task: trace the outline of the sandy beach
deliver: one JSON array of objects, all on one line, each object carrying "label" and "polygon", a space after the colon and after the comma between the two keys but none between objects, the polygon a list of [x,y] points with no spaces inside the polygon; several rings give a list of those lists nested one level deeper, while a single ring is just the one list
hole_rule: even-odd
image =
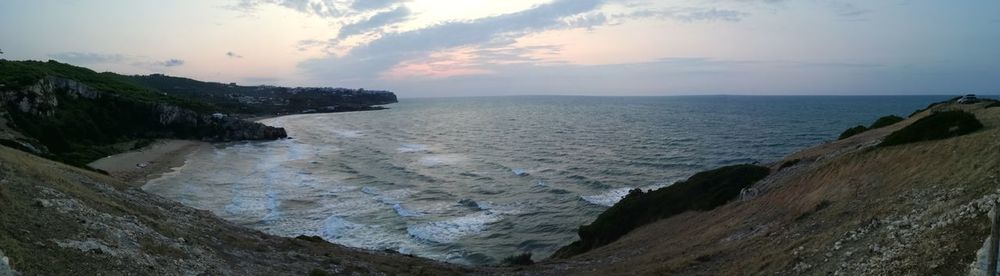
[{"label": "sandy beach", "polygon": [[146,182],[183,165],[188,155],[196,151],[209,148],[211,144],[206,142],[187,140],[161,140],[141,149],[110,156],[91,162],[88,166],[108,172],[112,176],[135,185],[140,186]]}]

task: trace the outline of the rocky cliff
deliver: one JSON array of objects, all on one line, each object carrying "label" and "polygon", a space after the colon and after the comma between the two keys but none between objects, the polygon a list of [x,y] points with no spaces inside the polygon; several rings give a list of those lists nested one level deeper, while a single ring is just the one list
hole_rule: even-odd
[{"label": "rocky cliff", "polygon": [[286,137],[285,130],[231,117],[209,114],[214,110],[213,106],[156,93],[121,80],[114,75],[99,74],[87,69],[58,63],[0,61],[0,73],[6,74],[0,81],[0,139],[1,144],[24,150],[72,164],[79,165],[122,150],[122,145],[138,139],[172,138],[193,139],[216,142],[242,140],[272,140]]},{"label": "rocky cliff", "polygon": [[285,87],[264,85],[256,86],[244,86],[233,83],[227,84],[201,81],[158,74],[135,76],[122,76],[127,80],[169,95],[205,102],[221,108],[223,112],[243,114],[262,115],[327,112],[357,111],[379,109],[378,105],[385,105],[397,102],[396,94],[388,91],[323,87]]}]

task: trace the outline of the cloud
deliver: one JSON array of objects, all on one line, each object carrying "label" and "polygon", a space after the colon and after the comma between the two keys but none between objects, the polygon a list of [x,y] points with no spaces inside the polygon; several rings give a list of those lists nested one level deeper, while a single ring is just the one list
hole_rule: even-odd
[{"label": "cloud", "polygon": [[403,2],[405,1],[387,0],[356,0],[350,5],[351,9],[358,10],[372,10],[384,8],[398,2]]},{"label": "cloud", "polygon": [[300,12],[326,18],[341,18],[345,16],[354,15],[371,11],[386,9],[394,4],[408,2],[404,0],[357,0],[350,2],[339,0],[237,0],[236,4],[231,7],[244,11],[252,11],[263,5],[275,5],[291,9]]},{"label": "cloud", "polygon": [[243,56],[235,53],[231,51],[230,51],[226,53],[226,56],[232,58],[243,58]]},{"label": "cloud", "polygon": [[164,67],[174,67],[184,65],[185,61],[184,60],[176,59],[170,59],[163,61],[156,64],[163,66]]},{"label": "cloud", "polygon": [[346,55],[307,60],[298,65],[307,72],[328,79],[349,79],[372,78],[404,61],[427,56],[431,52],[462,46],[475,45],[522,36],[529,33],[555,29],[576,28],[564,18],[590,12],[604,5],[604,0],[558,0],[553,2],[536,6],[530,9],[518,12],[466,21],[449,22],[411,31],[396,33],[387,33],[365,45],[358,46],[350,50]]},{"label": "cloud", "polygon": [[706,21],[724,21],[737,22],[750,15],[749,13],[735,10],[712,8],[679,7],[657,10],[642,10],[615,16],[617,17],[633,19],[649,18],[666,19],[676,20],[685,22]]},{"label": "cloud", "polygon": [[862,8],[852,3],[841,1],[832,1],[828,4],[837,16],[853,19],[863,19],[862,17],[872,12],[872,10],[868,9]]},{"label": "cloud", "polygon": [[411,15],[411,11],[404,6],[400,6],[394,9],[377,13],[366,19],[350,24],[345,25],[341,27],[338,34],[338,38],[341,39],[350,36],[363,33],[380,28],[384,26],[404,21]]},{"label": "cloud", "polygon": [[295,10],[299,12],[310,14],[322,17],[337,17],[343,14],[342,6],[333,0],[240,0],[233,6],[237,9],[245,11],[251,11],[262,5],[276,5]]},{"label": "cloud", "polygon": [[103,65],[112,64],[129,64],[138,67],[151,68],[174,67],[184,65],[184,60],[174,58],[161,61],[151,60],[145,57],[139,56],[133,56],[118,54],[111,54],[84,52],[64,52],[60,53],[50,54],[49,57],[58,61],[78,65],[95,65],[99,64]]},{"label": "cloud", "polygon": [[49,57],[62,62],[73,64],[84,65],[97,64],[118,63],[127,60],[128,58],[119,54],[107,54],[83,52],[64,52],[62,53],[50,54]]}]

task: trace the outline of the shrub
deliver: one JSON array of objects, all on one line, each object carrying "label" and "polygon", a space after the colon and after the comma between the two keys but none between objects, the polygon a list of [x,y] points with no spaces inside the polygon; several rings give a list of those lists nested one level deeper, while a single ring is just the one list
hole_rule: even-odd
[{"label": "shrub", "polygon": [[983,127],[973,114],[963,111],[952,111],[938,112],[922,118],[911,124],[899,130],[888,135],[879,145],[880,147],[885,146],[899,145],[914,142],[943,139],[967,134],[975,131]]},{"label": "shrub", "polygon": [[890,115],[881,117],[874,122],[868,127],[860,125],[850,128],[841,133],[837,140],[845,139],[852,136],[865,132],[869,130],[880,128],[894,124],[904,120],[903,118],[898,116]]},{"label": "shrub", "polygon": [[698,173],[685,180],[657,190],[645,192],[639,189],[632,190],[626,197],[605,211],[590,225],[581,226],[578,231],[580,240],[560,249],[554,256],[559,257],[566,257],[578,254],[597,247],[611,243],[632,230],[649,223],[691,210],[711,210],[726,203],[739,195],[740,191],[767,176],[771,170],[765,167],[754,165],[732,165]]},{"label": "shrub", "polygon": [[532,253],[526,251],[525,253],[509,256],[503,259],[502,263],[509,265],[530,265],[534,264],[534,262],[531,257],[532,257]]},{"label": "shrub", "polygon": [[1000,101],[993,101],[993,102],[985,106],[985,108],[989,108],[1000,107]]},{"label": "shrub", "polygon": [[848,129],[841,133],[837,140],[840,140],[845,139],[852,136],[862,133],[868,130],[865,126],[859,125]]},{"label": "shrub", "polygon": [[892,125],[899,122],[904,120],[903,118],[895,115],[887,115],[889,116],[884,116],[878,119],[869,126],[868,129],[875,129],[887,126]]},{"label": "shrub", "polygon": [[963,97],[961,96],[956,96],[944,101],[937,102],[929,104],[926,108],[920,109],[915,111],[908,116],[908,117],[912,117],[919,113],[932,108],[939,105],[956,102],[959,99]]}]

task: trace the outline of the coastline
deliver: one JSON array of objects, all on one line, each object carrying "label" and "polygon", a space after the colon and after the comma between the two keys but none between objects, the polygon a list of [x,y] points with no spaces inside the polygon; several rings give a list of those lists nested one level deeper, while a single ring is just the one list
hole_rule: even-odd
[{"label": "coastline", "polygon": [[[161,139],[140,149],[115,154],[99,159],[87,164],[88,167],[106,172],[112,177],[121,180],[137,187],[143,186],[146,182],[160,177],[184,165],[189,155],[195,152],[212,147],[213,143],[195,140]],[[293,115],[302,115],[300,114],[286,114],[282,115],[265,115],[243,118],[243,120],[253,122]]]},{"label": "coastline", "polygon": [[183,166],[189,155],[197,151],[211,148],[211,143],[192,140],[169,140],[159,140],[150,145],[140,149],[112,155],[87,164],[89,167],[105,171],[111,176],[136,186],[142,186],[148,181],[159,177],[165,173],[171,172],[175,168]]}]

